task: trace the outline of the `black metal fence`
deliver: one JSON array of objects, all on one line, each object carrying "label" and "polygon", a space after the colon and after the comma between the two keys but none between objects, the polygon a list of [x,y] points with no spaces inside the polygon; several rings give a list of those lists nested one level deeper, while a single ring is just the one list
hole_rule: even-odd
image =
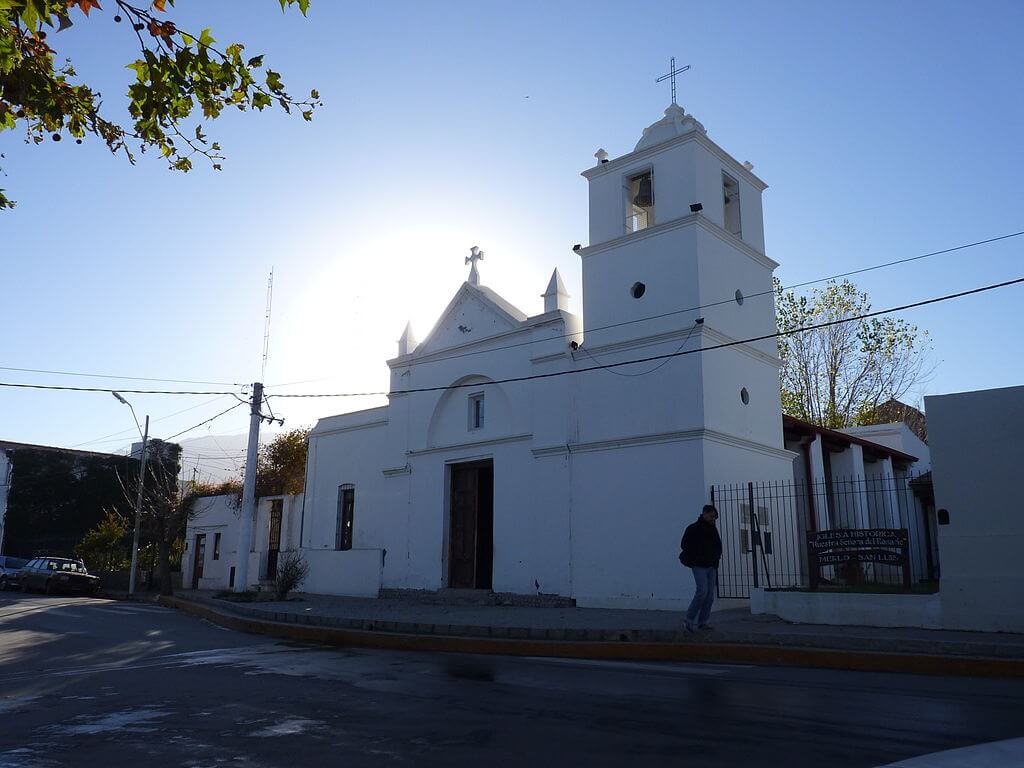
[{"label": "black metal fence", "polygon": [[[934,511],[922,486],[931,479],[908,475],[897,475],[716,485],[711,488],[712,501],[720,512],[719,527],[724,548],[718,579],[719,597],[749,598],[751,587],[786,588],[808,587],[811,583],[807,547],[807,532],[850,529],[907,529],[912,586],[930,583],[939,579]],[[903,571],[898,567],[876,563],[822,566],[818,582],[826,587],[872,584],[899,589],[904,585]]]}]

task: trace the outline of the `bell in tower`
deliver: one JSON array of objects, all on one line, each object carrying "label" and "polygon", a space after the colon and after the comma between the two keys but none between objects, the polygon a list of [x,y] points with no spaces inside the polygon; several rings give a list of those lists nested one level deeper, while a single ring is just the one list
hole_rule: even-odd
[{"label": "bell in tower", "polygon": [[651,174],[646,173],[636,177],[632,181],[633,191],[633,205],[639,208],[649,208],[653,206],[653,188]]}]

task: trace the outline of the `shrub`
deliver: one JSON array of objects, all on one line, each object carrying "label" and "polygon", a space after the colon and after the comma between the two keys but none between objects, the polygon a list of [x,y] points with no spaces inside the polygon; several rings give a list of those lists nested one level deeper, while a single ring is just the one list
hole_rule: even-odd
[{"label": "shrub", "polygon": [[308,578],[309,566],[299,551],[288,551],[283,553],[278,563],[275,584],[276,599],[285,600],[290,592],[295,590]]}]

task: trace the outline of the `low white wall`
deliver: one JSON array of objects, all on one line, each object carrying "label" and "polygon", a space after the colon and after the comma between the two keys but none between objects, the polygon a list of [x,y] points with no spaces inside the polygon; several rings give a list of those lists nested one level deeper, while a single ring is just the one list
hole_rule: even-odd
[{"label": "low white wall", "polygon": [[752,614],[771,614],[791,622],[815,624],[853,626],[942,628],[941,602],[938,594],[922,595],[771,591],[760,588],[751,590],[750,608]]},{"label": "low white wall", "polygon": [[381,589],[383,569],[383,549],[322,550],[303,549],[301,552],[309,566],[309,575],[299,590],[307,593],[368,597],[378,597]]},{"label": "low white wall", "polygon": [[689,600],[627,597],[579,597],[575,598],[577,607],[582,608],[653,610],[676,611],[685,611],[689,605]]}]

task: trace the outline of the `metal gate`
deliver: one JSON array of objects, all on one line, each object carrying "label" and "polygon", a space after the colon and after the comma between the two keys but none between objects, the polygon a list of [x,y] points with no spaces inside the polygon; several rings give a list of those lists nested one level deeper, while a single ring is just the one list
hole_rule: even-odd
[{"label": "metal gate", "polygon": [[283,512],[283,500],[277,499],[271,501],[271,508],[269,518],[269,528],[268,547],[266,565],[266,579],[275,579],[277,575],[277,569],[281,538],[281,531]]},{"label": "metal gate", "polygon": [[718,597],[749,598],[751,587],[800,586],[806,573],[806,554],[800,544],[803,539],[803,532],[791,492],[791,484],[780,483],[753,483],[713,486],[712,500],[719,512],[719,526],[723,552],[718,575]]}]

